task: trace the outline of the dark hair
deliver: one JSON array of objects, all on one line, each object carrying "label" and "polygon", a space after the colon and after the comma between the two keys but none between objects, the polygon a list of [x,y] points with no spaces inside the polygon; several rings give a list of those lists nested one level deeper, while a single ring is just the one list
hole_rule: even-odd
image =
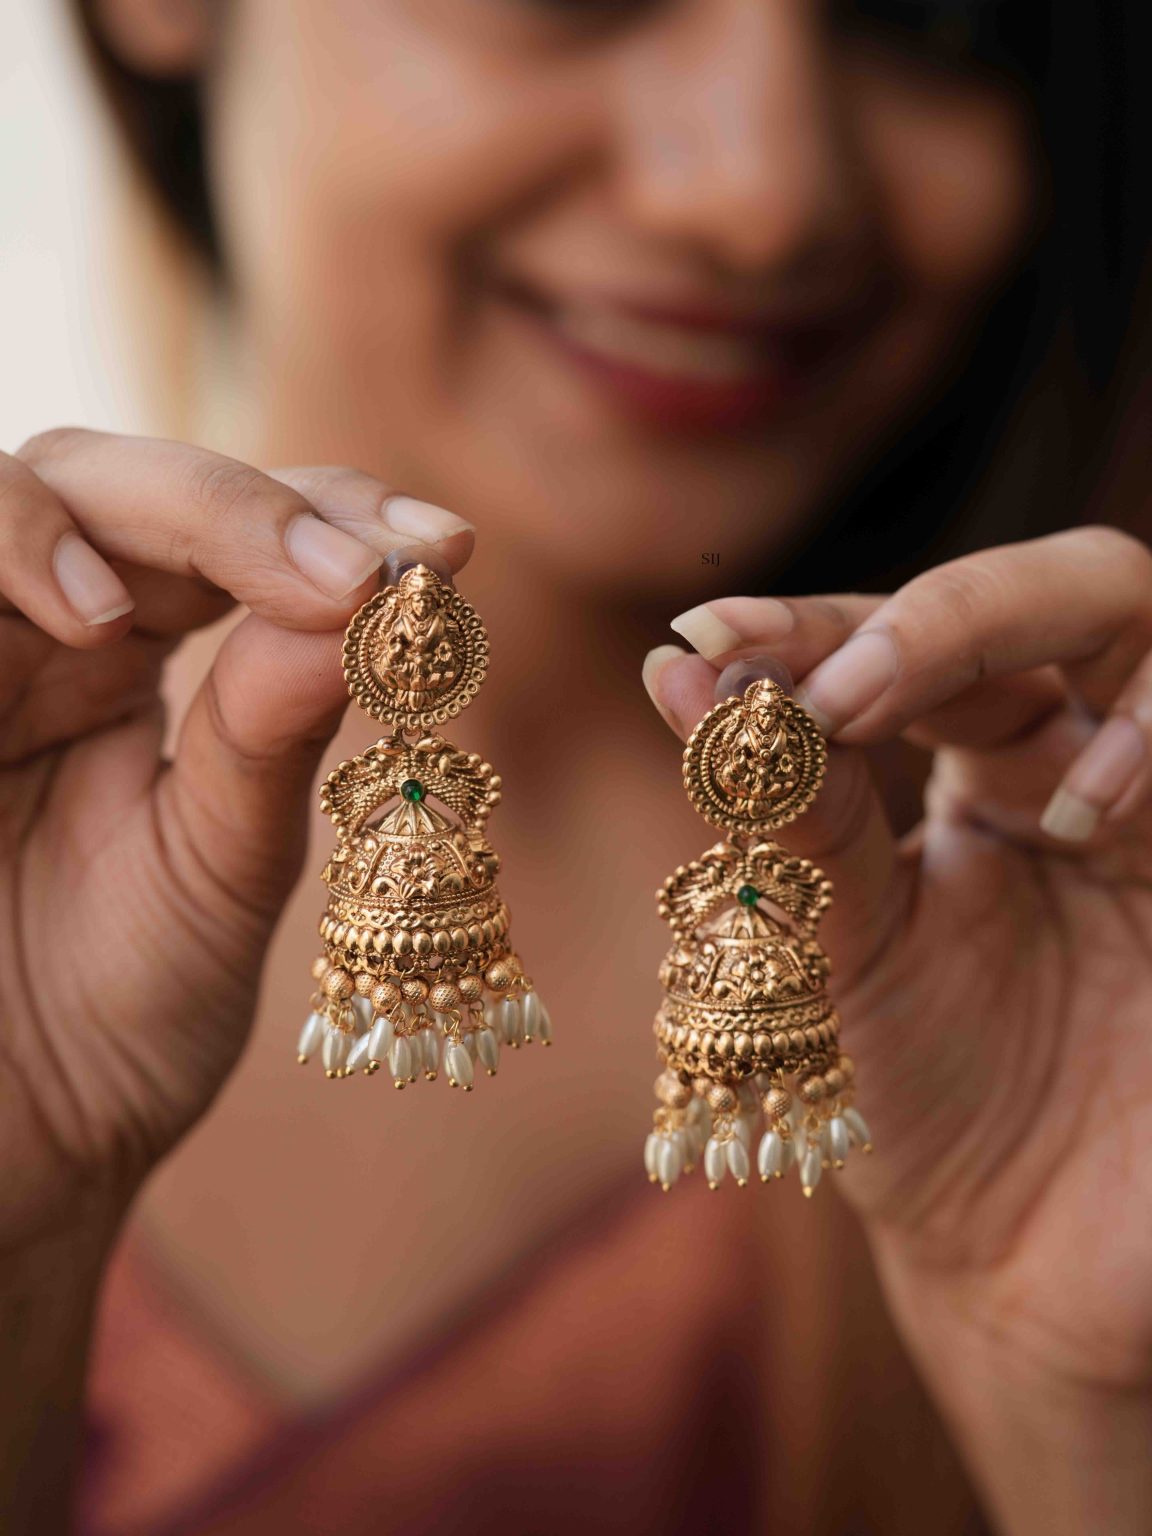
[{"label": "dark hair", "polygon": [[[1082,520],[1086,497],[1108,449],[1125,349],[1143,341],[1134,316],[1147,263],[1152,217],[1152,97],[1144,78],[1149,55],[1147,0],[1040,5],[1023,0],[841,0],[848,21],[886,29],[892,37],[964,55],[966,65],[994,72],[1030,101],[1044,180],[1045,216],[1028,253],[995,301],[968,355],[940,399],[882,457],[763,579],[773,591],[890,590],[929,565],[972,548],[1038,535]],[[126,66],[106,44],[95,16],[95,0],[75,0],[87,49],[132,152],[180,230],[221,283],[227,283],[205,164],[201,94],[196,79],[147,77]],[[989,469],[1002,458],[1013,471],[990,477]]]}]

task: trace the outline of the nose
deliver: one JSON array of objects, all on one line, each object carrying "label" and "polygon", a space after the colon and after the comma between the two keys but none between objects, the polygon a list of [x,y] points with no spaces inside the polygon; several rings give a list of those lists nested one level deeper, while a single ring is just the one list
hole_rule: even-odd
[{"label": "nose", "polygon": [[820,244],[850,205],[851,166],[812,0],[680,0],[630,39],[629,56],[617,55],[616,96],[617,164],[622,198],[632,219],[661,236],[707,246],[711,255],[728,266],[758,268],[793,264]]}]

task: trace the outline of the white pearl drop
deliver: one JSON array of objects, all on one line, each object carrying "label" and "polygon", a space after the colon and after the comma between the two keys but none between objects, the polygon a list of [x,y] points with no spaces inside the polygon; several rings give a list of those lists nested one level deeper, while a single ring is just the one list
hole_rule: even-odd
[{"label": "white pearl drop", "polygon": [[750,1148],[753,1126],[751,1116],[740,1114],[735,1117],[734,1124],[734,1130],[737,1137],[742,1142],[746,1149]]},{"label": "white pearl drop", "polygon": [[811,1193],[819,1183],[822,1172],[822,1159],[821,1150],[818,1144],[811,1144],[800,1161],[800,1178],[806,1195]]},{"label": "white pearl drop", "polygon": [[351,999],[357,1025],[360,1030],[366,1030],[371,1027],[373,1013],[372,1006],[367,997],[365,997],[356,992]]},{"label": "white pearl drop", "polygon": [[757,1161],[759,1173],[764,1180],[778,1176],[783,1170],[783,1149],[785,1144],[778,1132],[773,1130],[766,1133],[760,1142]]},{"label": "white pearl drop", "polygon": [[658,1174],[662,1185],[669,1186],[675,1182],[682,1170],[682,1156],[679,1148],[674,1141],[666,1137],[661,1139],[662,1143],[658,1152]]},{"label": "white pearl drop", "polygon": [[368,1057],[368,1035],[362,1034],[355,1042],[348,1055],[347,1066],[350,1071],[357,1071],[367,1063]]},{"label": "white pearl drop", "polygon": [[498,1008],[499,1022],[498,1032],[506,1044],[510,1046],[517,1045],[523,1041],[523,1022],[519,1002],[515,998],[507,997],[500,1003]]},{"label": "white pearl drop", "polygon": [[383,1062],[388,1059],[394,1039],[394,1025],[390,1017],[378,1017],[368,1036],[367,1057],[369,1061]]},{"label": "white pearl drop", "polygon": [[553,1038],[553,1028],[550,1015],[541,1002],[539,1019],[537,1025],[537,1036],[542,1044],[551,1045]]},{"label": "white pearl drop", "polygon": [[473,1082],[473,1066],[472,1059],[465,1047],[458,1043],[449,1043],[445,1051],[445,1066],[450,1082],[463,1088],[469,1088]]},{"label": "white pearl drop", "polygon": [[791,1169],[797,1158],[797,1148],[794,1139],[784,1139],[781,1165],[781,1173],[785,1174]]},{"label": "white pearl drop", "polygon": [[433,1029],[425,1029],[421,1036],[421,1041],[424,1071],[429,1074],[438,1072],[440,1052],[440,1043],[438,1033]]},{"label": "white pearl drop", "polygon": [[747,1149],[742,1141],[738,1139],[734,1139],[727,1144],[726,1153],[728,1166],[734,1178],[740,1183],[747,1183],[750,1171],[750,1163]]},{"label": "white pearl drop", "polygon": [[651,1181],[655,1181],[659,1178],[658,1156],[662,1138],[654,1131],[647,1136],[644,1146],[644,1167]]},{"label": "white pearl drop", "polygon": [[497,1037],[493,1030],[487,1027],[479,1031],[476,1040],[477,1052],[480,1062],[489,1073],[495,1072],[498,1066],[500,1049]]},{"label": "white pearl drop", "polygon": [[314,1011],[308,1017],[302,1029],[298,1042],[297,1055],[306,1059],[310,1058],[322,1042],[326,1021],[324,1015]]},{"label": "white pearl drop", "polygon": [[539,999],[535,991],[529,990],[521,996],[519,1003],[525,1039],[534,1039],[537,1035],[541,1009]]},{"label": "white pearl drop", "polygon": [[340,1031],[329,1029],[324,1041],[322,1056],[324,1068],[328,1071],[337,1071],[343,1069],[348,1059],[352,1042],[351,1036]]},{"label": "white pearl drop", "polygon": [[704,1164],[706,1176],[711,1185],[716,1185],[722,1180],[728,1166],[725,1145],[714,1138],[710,1138],[705,1146],[704,1155]]},{"label": "white pearl drop", "polygon": [[403,1037],[395,1038],[388,1055],[389,1068],[394,1080],[405,1082],[412,1076],[412,1051],[408,1040]]},{"label": "white pearl drop", "polygon": [[866,1121],[855,1107],[851,1106],[843,1110],[843,1117],[849,1133],[850,1139],[855,1145],[863,1147],[872,1143],[872,1136]]},{"label": "white pearl drop", "polygon": [[850,1138],[847,1125],[843,1117],[839,1115],[832,1117],[829,1123],[828,1145],[829,1153],[834,1165],[843,1164],[850,1149]]}]

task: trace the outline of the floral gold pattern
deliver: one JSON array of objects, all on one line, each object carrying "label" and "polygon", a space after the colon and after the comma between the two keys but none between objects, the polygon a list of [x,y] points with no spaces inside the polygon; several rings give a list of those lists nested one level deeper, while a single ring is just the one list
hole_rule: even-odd
[{"label": "floral gold pattern", "polygon": [[319,927],[323,950],[311,969],[317,988],[296,1051],[303,1064],[319,1053],[328,1079],[347,1079],[359,1070],[370,1076],[385,1064],[397,1089],[444,1072],[452,1085],[471,1092],[478,1067],[495,1076],[502,1047],[552,1042],[551,1020],[509,942],[509,915],[496,887],[499,859],[485,838],[486,821],[501,797],[500,778],[478,754],[465,752],[438,734],[406,735],[459,712],[477,692],[487,664],[488,640],[476,612],[428,567],[416,564],[361,608],[349,625],[343,651],[350,693],[369,713],[392,724],[392,731],[330,772],[320,790],[321,805],[336,829],[337,843],[322,873],[329,899]]},{"label": "floral gold pattern", "polygon": [[832,883],[812,861],[794,855],[767,835],[808,809],[822,782],[828,751],[813,719],[772,680],[764,679],[715,706],[692,732],[684,752],[684,785],[697,811],[730,836],[669,876],[657,894],[659,912],[673,930],[674,943],[659,969],[664,998],[654,1023],[663,1070],[656,1084],[658,1105],[643,1156],[649,1178],[666,1189],[702,1161],[712,1189],[729,1173],[742,1186],[751,1178],[753,1126],[764,1116],[755,1165],[765,1183],[796,1166],[804,1192],[811,1195],[825,1168],[841,1168],[852,1145],[871,1150],[871,1133],[854,1103],[855,1065],[839,1048],[839,1016],[827,990],[831,967],[815,932],[822,914],[832,902]]}]

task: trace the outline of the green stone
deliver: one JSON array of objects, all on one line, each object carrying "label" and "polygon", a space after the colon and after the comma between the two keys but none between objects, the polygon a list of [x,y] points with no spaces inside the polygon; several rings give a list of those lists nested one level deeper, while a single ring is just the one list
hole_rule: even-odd
[{"label": "green stone", "polygon": [[410,802],[418,802],[423,800],[425,796],[425,786],[419,781],[412,778],[403,782],[400,787],[400,793],[403,799]]},{"label": "green stone", "polygon": [[747,907],[755,906],[759,899],[760,893],[752,884],[744,884],[737,890],[737,899],[739,903]]}]

